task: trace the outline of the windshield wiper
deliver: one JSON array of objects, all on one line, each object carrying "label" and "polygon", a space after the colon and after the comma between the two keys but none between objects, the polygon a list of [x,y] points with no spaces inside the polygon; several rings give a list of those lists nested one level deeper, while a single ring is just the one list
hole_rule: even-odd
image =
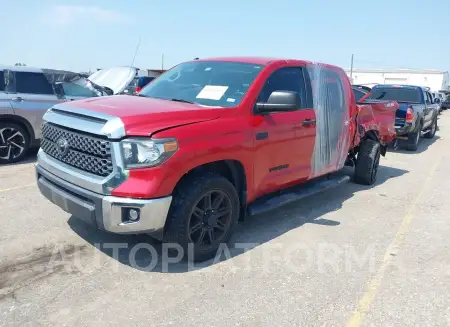
[{"label": "windshield wiper", "polygon": [[167,100],[178,102],[188,103],[191,104],[195,104],[195,102],[190,101],[182,99],[174,98],[169,99]]},{"label": "windshield wiper", "polygon": [[150,97],[143,94],[136,94],[136,96],[151,98],[162,100],[166,100],[178,102],[193,104],[197,104],[197,103],[187,100],[175,98],[170,98],[154,97]]},{"label": "windshield wiper", "polygon": [[196,103],[194,102],[182,99],[173,98],[171,99],[166,99],[172,101],[187,103],[194,104]]}]

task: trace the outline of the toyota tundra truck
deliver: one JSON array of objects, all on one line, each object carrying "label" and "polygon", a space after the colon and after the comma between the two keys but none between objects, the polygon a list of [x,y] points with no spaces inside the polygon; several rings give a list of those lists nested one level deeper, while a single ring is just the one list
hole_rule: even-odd
[{"label": "toyota tundra truck", "polygon": [[198,262],[213,257],[220,245],[229,241],[239,220],[247,216],[271,210],[290,202],[341,184],[350,180],[350,175],[341,174],[343,166],[354,166],[354,182],[369,185],[375,183],[381,155],[385,156],[387,144],[395,138],[395,113],[398,108],[397,102],[371,100],[356,104],[349,78],[341,68],[330,65],[298,60],[255,58],[212,58],[194,60],[177,65],[150,83],[135,96],[120,95],[86,99],[54,105],[44,116],[41,145],[36,165],[37,183],[42,194],[57,206],[101,230],[122,234],[146,233],[161,241],[178,244]]}]

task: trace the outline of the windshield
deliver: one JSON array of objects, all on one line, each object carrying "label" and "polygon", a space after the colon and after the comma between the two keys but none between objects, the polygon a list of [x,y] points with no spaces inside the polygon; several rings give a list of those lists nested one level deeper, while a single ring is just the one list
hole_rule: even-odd
[{"label": "windshield", "polygon": [[93,91],[84,86],[79,85],[75,83],[70,83],[63,82],[61,85],[63,89],[64,93],[65,96],[70,97],[97,97],[98,95]]},{"label": "windshield", "polygon": [[140,96],[182,101],[195,103],[207,106],[233,107],[239,104],[247,92],[247,90],[263,67],[262,65],[258,65],[246,63],[232,62],[194,61],[180,64],[159,77],[145,87],[139,93]]},{"label": "windshield", "polygon": [[376,87],[372,89],[369,99],[386,100],[391,101],[411,103],[421,103],[420,93],[418,89],[412,88],[407,88],[397,87],[399,88],[391,87]]}]

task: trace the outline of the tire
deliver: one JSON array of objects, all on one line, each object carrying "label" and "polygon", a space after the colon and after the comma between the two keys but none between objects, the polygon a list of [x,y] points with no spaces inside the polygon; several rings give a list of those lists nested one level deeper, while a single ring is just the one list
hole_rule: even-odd
[{"label": "tire", "polygon": [[419,141],[422,128],[422,124],[419,123],[418,127],[417,127],[416,131],[413,132],[408,134],[408,138],[406,146],[405,144],[405,149],[409,151],[416,151],[418,148]]},{"label": "tire", "polygon": [[27,154],[30,147],[30,138],[28,132],[25,128],[20,125],[8,122],[0,122],[0,164],[8,164],[18,162],[24,159]]},{"label": "tire", "polygon": [[365,185],[371,185],[375,183],[377,175],[381,153],[381,147],[380,142],[369,139],[363,141],[360,147],[356,162],[354,179],[355,183]]},{"label": "tire", "polygon": [[[216,255],[221,244],[228,243],[236,227],[238,221],[240,208],[239,199],[237,191],[231,182],[221,175],[211,172],[199,174],[195,174],[186,178],[176,189],[173,195],[173,201],[169,213],[164,235],[163,242],[168,243],[177,243],[184,249],[184,258],[198,262],[210,259]],[[219,202],[220,196],[224,196],[222,202],[217,206],[215,202]],[[210,204],[209,209],[206,198],[210,196]],[[228,208],[230,212],[222,216],[219,215],[227,212]]]},{"label": "tire", "polygon": [[437,118],[436,116],[433,120],[432,124],[429,130],[428,130],[424,136],[426,138],[430,139],[434,138],[435,135],[437,130]]}]

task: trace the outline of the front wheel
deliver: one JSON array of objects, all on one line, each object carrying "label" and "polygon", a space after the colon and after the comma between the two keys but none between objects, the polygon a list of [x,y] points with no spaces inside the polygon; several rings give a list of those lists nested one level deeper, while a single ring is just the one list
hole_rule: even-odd
[{"label": "front wheel", "polygon": [[5,122],[0,122],[0,164],[8,164],[12,163],[17,162],[23,159],[26,155],[30,146],[30,140],[27,131],[21,126],[13,123]]},{"label": "front wheel", "polygon": [[370,139],[366,139],[360,146],[360,150],[357,157],[355,168],[355,173],[354,180],[357,184],[370,185],[374,184],[376,180],[379,164],[381,153],[381,146],[379,142]]},{"label": "front wheel", "polygon": [[186,260],[203,261],[215,256],[221,244],[226,244],[230,239],[238,222],[240,205],[237,192],[233,184],[224,177],[216,173],[209,172],[198,174],[187,177],[175,191],[171,208],[169,212],[168,220],[163,242],[168,243],[178,243],[183,249]]}]

